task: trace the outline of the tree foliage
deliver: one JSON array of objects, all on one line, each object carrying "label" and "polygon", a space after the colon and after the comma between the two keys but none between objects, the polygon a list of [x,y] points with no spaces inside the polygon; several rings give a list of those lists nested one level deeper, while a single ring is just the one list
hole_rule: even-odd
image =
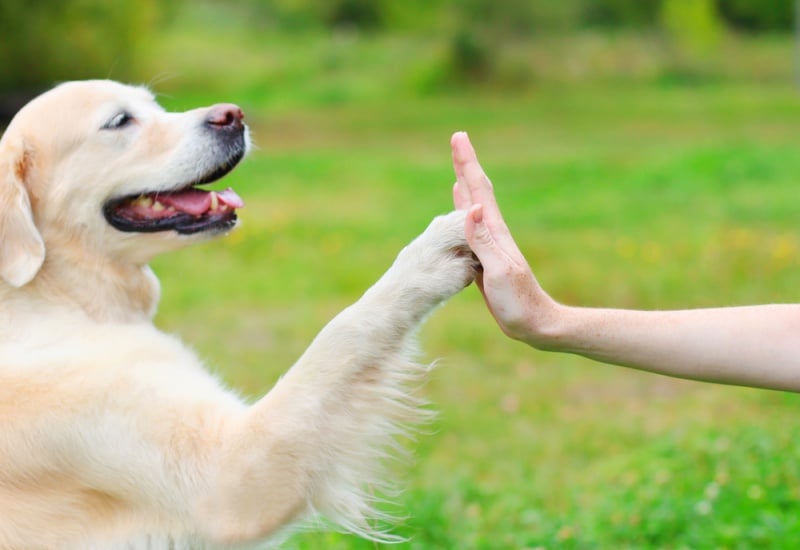
[{"label": "tree foliage", "polygon": [[794,23],[793,0],[718,0],[717,5],[720,15],[731,26],[740,30],[753,32],[766,31],[784,31],[792,29]]},{"label": "tree foliage", "polygon": [[136,60],[134,54],[138,41],[146,37],[149,31],[175,9],[176,2],[162,3],[157,0],[119,0],[112,2],[104,0],[1,0],[0,6],[0,90],[31,90],[67,79],[109,76],[125,79],[133,75]]},{"label": "tree foliage", "polygon": [[103,76],[127,80],[146,73],[147,60],[141,58],[139,44],[163,27],[178,10],[190,10],[209,5],[227,11],[234,9],[243,14],[242,25],[268,30],[315,31],[345,27],[367,32],[404,31],[434,34],[449,45],[449,70],[468,79],[483,77],[492,72],[498,47],[505,42],[548,33],[563,33],[586,28],[634,28],[661,31],[677,50],[691,53],[709,47],[727,29],[751,32],[785,32],[794,26],[794,0],[489,0],[259,0],[195,0],[191,2],[147,0],[1,0],[0,13],[0,103],[9,90],[38,90],[61,80]]}]

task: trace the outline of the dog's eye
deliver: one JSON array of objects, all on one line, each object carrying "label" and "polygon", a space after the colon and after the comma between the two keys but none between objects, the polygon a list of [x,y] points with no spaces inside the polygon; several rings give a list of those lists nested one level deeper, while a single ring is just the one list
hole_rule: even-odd
[{"label": "dog's eye", "polygon": [[103,129],[119,129],[124,127],[133,121],[133,117],[127,112],[124,111],[117,114],[108,121],[103,127]]}]

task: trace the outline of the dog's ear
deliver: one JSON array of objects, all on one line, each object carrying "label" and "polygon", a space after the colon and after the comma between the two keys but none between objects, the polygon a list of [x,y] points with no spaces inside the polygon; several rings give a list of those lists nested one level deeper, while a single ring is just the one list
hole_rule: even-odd
[{"label": "dog's ear", "polygon": [[22,143],[15,143],[8,140],[0,140],[0,277],[15,287],[20,287],[31,281],[39,271],[45,258],[45,248],[43,240],[34,222],[30,200],[25,182],[31,167],[31,154]]}]

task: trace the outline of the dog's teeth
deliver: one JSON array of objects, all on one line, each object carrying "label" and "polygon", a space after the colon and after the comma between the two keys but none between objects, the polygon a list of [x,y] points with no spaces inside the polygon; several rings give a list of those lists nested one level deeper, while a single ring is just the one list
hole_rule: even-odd
[{"label": "dog's teeth", "polygon": [[161,203],[159,201],[155,201],[152,206],[152,210],[156,212],[161,212],[161,211],[165,210],[166,207]]},{"label": "dog's teeth", "polygon": [[152,198],[142,195],[133,201],[133,205],[148,208],[152,206],[153,202]]},{"label": "dog's teeth", "polygon": [[213,211],[217,210],[219,206],[219,202],[218,197],[216,192],[212,191],[210,193],[211,204],[211,208],[209,208]]},{"label": "dog's teeth", "polygon": [[227,211],[228,207],[226,204],[224,204],[220,207],[220,211],[223,212]]},{"label": "dog's teeth", "polygon": [[167,207],[167,211],[171,213],[176,211],[174,207],[170,205],[170,206]]}]

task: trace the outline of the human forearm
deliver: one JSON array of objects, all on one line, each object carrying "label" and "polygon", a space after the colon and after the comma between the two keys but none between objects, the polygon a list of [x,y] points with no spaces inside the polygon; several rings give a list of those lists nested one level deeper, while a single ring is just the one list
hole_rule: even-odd
[{"label": "human forearm", "polygon": [[547,316],[548,322],[532,322],[528,334],[522,340],[538,348],[578,354],[600,361],[688,379],[793,391],[800,391],[800,305],[792,304],[671,311],[645,311],[580,308],[558,306]]}]

